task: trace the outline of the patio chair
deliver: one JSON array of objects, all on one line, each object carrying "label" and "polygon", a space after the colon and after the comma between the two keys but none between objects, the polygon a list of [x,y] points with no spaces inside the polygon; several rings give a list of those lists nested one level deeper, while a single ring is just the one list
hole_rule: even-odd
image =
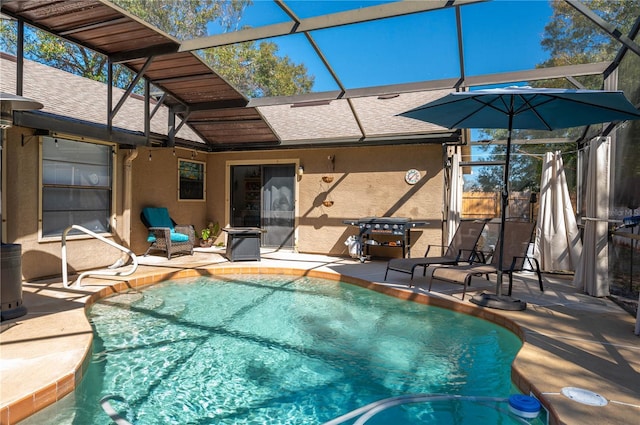
[{"label": "patio chair", "polygon": [[398,258],[390,260],[387,264],[384,280],[386,281],[388,273],[390,270],[411,275],[412,282],[416,267],[423,267],[423,277],[426,273],[426,268],[430,265],[434,264],[449,265],[455,265],[461,262],[471,262],[474,255],[476,255],[476,246],[484,228],[486,221],[475,221],[461,221],[453,237],[451,242],[442,256],[435,256],[429,257],[430,250],[434,247],[444,248],[439,245],[428,245],[424,257],[420,258]]},{"label": "patio chair", "polygon": [[[538,259],[527,255],[528,248],[533,236],[535,223],[526,222],[506,221],[504,231],[503,272],[509,276],[509,284],[508,295],[512,294],[513,273],[525,270],[525,263],[529,264],[537,274],[540,290],[544,291]],[[499,256],[498,249],[500,242],[499,238],[496,244],[496,251],[493,253],[489,264],[477,263],[464,265],[437,267],[432,270],[428,290],[431,291],[433,280],[437,279],[464,284],[462,298],[464,300],[466,289],[470,285],[472,276],[485,276],[488,281],[490,274],[498,272]]]},{"label": "patio chair", "polygon": [[167,208],[145,207],[141,213],[141,219],[150,232],[147,241],[151,244],[143,256],[146,256],[152,250],[158,250],[166,252],[168,259],[171,259],[171,255],[178,252],[187,252],[193,255],[195,242],[195,228],[191,225],[177,225],[170,217]]}]

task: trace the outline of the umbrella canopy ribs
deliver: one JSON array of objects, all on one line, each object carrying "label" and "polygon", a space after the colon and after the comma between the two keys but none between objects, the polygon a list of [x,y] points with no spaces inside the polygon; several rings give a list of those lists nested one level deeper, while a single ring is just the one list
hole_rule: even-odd
[{"label": "umbrella canopy ribs", "polygon": [[[546,88],[535,88],[524,86],[451,93],[441,98],[400,114],[402,116],[432,123],[452,129],[508,129],[508,135],[503,176],[499,258],[499,264],[502,268],[504,245],[504,227],[508,194],[509,166],[512,129],[553,130],[601,123],[640,119],[640,112],[631,104],[622,91],[578,90]],[[501,296],[502,278],[502,270],[498,271],[496,294]]]}]

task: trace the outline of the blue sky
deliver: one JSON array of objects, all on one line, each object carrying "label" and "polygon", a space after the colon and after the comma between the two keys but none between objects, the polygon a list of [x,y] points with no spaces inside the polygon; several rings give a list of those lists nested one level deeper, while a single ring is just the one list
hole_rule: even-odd
[{"label": "blue sky", "polygon": [[[345,87],[353,88],[431,80],[455,77],[459,74],[454,9],[453,8],[312,32],[312,36]],[[552,13],[549,2],[544,0],[499,0],[462,7],[463,37],[465,49],[465,68],[468,76],[532,69],[547,58],[547,54],[539,47],[544,28]],[[316,79],[314,91],[336,90],[337,86],[303,34],[270,39],[279,45],[279,54],[289,56],[294,63],[304,63]],[[301,18],[386,3],[379,1],[300,0],[284,2]],[[254,27],[287,21],[288,17],[271,0],[255,0],[254,5],[246,9],[242,24]],[[212,35],[217,31],[211,26]]]}]

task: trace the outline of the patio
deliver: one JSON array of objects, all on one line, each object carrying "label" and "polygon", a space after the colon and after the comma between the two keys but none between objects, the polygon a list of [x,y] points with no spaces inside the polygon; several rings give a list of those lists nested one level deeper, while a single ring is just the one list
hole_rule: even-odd
[{"label": "patio", "polygon": [[[398,297],[442,306],[490,320],[508,327],[526,342],[512,365],[512,379],[524,393],[533,392],[552,413],[551,423],[581,424],[590,423],[635,424],[640,406],[640,348],[633,333],[634,318],[608,299],[591,297],[574,290],[569,279],[561,275],[544,275],[545,293],[540,292],[533,274],[518,274],[514,283],[514,295],[528,303],[527,311],[515,312],[481,309],[468,302],[473,293],[494,289],[495,281],[474,280],[465,301],[460,301],[462,286],[436,281],[432,293],[426,296],[427,278],[415,277],[416,288],[407,289],[408,275],[394,274],[384,283],[385,261],[372,261],[362,264],[354,259],[263,250],[261,262],[228,263],[219,248],[197,249],[195,256],[178,256],[171,260],[158,256],[143,257],[138,271],[128,278],[112,279],[84,278],[82,288],[64,288],[60,279],[24,282],[24,302],[28,309],[26,316],[3,323],[0,338],[2,369],[0,388],[3,404],[0,419],[1,424],[11,424],[54,402],[73,390],[89,360],[92,334],[84,312],[85,304],[112,293],[166,279],[212,273],[268,273],[317,274],[321,277],[332,276]],[[596,392],[610,402],[604,407],[589,406],[569,399],[559,392],[565,387],[574,387]]]},{"label": "patio", "polygon": [[[456,90],[524,82],[540,82],[564,79],[579,88],[586,76],[602,79],[603,87],[636,93],[637,81],[628,76],[637,68],[639,19],[621,42],[616,61],[562,65],[536,69],[512,67],[474,71],[472,50],[463,44],[462,33],[473,35],[475,11],[508,3],[459,0],[451,2],[392,2],[381,8],[371,8],[366,18],[356,9],[314,17],[288,16],[297,25],[288,38],[341,29],[345,18],[353,25],[382,25],[405,14],[437,19],[441,13],[452,19],[452,62],[453,72],[403,80],[385,80],[364,86],[333,76],[335,87],[297,96],[247,98],[191,53],[200,49],[253,38],[251,30],[180,42],[166,36],[129,14],[98,0],[76,3],[41,2],[36,9],[21,9],[21,2],[3,2],[2,12],[21,24],[40,28],[100,52],[171,96],[155,98],[147,87],[143,97],[31,61],[2,52],[2,90],[43,100],[43,111],[16,111],[12,128],[3,131],[2,241],[22,244],[22,263],[25,316],[2,322],[0,333],[0,424],[13,424],[69,394],[81,379],[91,358],[92,331],[85,314],[85,306],[106,295],[170,278],[219,273],[295,273],[334,277],[402,298],[440,305],[502,324],[526,341],[511,369],[513,381],[524,393],[533,392],[551,412],[551,423],[576,424],[595,423],[636,424],[640,407],[640,346],[633,332],[636,319],[608,298],[594,298],[573,287],[569,275],[545,274],[545,293],[539,292],[534,275],[518,274],[513,295],[529,303],[526,311],[510,312],[478,308],[467,300],[476,293],[495,290],[495,280],[476,279],[461,303],[462,286],[436,281],[430,294],[427,279],[416,276],[413,288],[408,288],[409,276],[393,273],[384,283],[385,261],[360,262],[345,257],[344,239],[352,232],[344,226],[344,219],[360,216],[404,216],[431,223],[415,237],[415,253],[446,238],[446,213],[452,209],[442,195],[449,190],[447,161],[487,142],[460,131],[395,116],[399,113]],[[43,172],[40,144],[52,146],[111,146],[111,171],[121,185],[104,186],[113,197],[109,233],[139,254],[147,248],[147,229],[135,218],[145,205],[166,205],[180,223],[193,223],[197,230],[213,219],[224,225],[232,222],[231,206],[224,191],[234,186],[231,177],[233,167],[289,165],[297,192],[294,227],[296,252],[263,250],[261,262],[229,263],[218,248],[198,249],[195,256],[145,257],[134,276],[83,280],[83,288],[64,288],[60,276],[59,237],[40,238],[43,186],[36,177]],[[115,260],[95,240],[73,240],[70,269],[85,270],[105,266]],[[179,202],[178,163],[200,163],[206,171],[201,202]],[[602,132],[618,138],[618,157],[612,157],[614,175],[633,168],[636,126],[603,127]],[[632,227],[614,235],[625,242],[618,273],[633,288],[633,256],[636,246]],[[610,402],[604,407],[588,406],[566,398],[560,391],[567,386],[597,392]],[[603,221],[634,215],[637,205],[620,201],[617,210],[601,215],[578,211],[579,217],[595,217]],[[580,153],[600,128],[589,128],[578,140],[559,138],[533,140],[542,143],[573,143]],[[612,38],[618,34],[579,2],[570,2],[572,7]],[[379,55],[375,68],[397,70],[403,68],[391,56]],[[264,26],[258,40],[283,36],[275,23]],[[131,36],[123,46],[109,43],[123,24]],[[610,196],[636,188],[637,176],[628,176]],[[406,179],[406,172],[418,170],[424,178],[410,186]],[[67,93],[70,86],[83,95],[84,108]],[[155,120],[143,106],[161,105]],[[482,54],[475,63],[501,63]],[[191,84],[204,79],[205,88],[194,91]],[[115,110],[106,100],[121,99]],[[486,19],[478,23],[498,32]],[[512,53],[529,54],[526,48],[517,48]],[[329,61],[324,73],[334,74]],[[74,11],[72,5],[94,11]],[[376,31],[385,39],[391,31]],[[179,122],[177,134],[169,129]],[[518,140],[523,147],[531,140]],[[482,40],[476,35],[464,40]]]}]

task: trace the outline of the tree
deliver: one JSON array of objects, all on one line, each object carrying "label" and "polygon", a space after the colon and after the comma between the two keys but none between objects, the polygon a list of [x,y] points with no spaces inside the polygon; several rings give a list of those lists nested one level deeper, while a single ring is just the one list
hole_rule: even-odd
[{"label": "tree", "polygon": [[[207,63],[240,91],[249,97],[276,96],[286,96],[310,92],[315,79],[308,75],[305,65],[296,65],[287,57],[278,57],[278,46],[272,42],[247,42],[236,45],[230,45],[207,49],[199,53]],[[135,15],[179,39],[197,38],[207,35],[209,22],[216,21],[221,28],[226,31],[237,29],[244,9],[251,4],[251,0],[188,0],[178,3],[182,6],[176,9],[176,0],[116,0],[116,3]]]},{"label": "tree", "polygon": [[[550,59],[541,64],[540,67],[557,66],[613,60],[621,45],[566,2],[560,1],[552,1],[553,14],[552,18],[546,26],[541,43],[544,49],[550,52]],[[619,1],[603,0],[592,0],[584,3],[592,10],[607,22],[615,26],[625,35],[629,33],[640,11],[640,3],[636,0],[623,0]]]},{"label": "tree", "polygon": [[[308,74],[305,65],[293,63],[288,57],[279,57],[277,45],[270,42],[255,43],[251,42],[197,52],[213,69],[249,97],[299,94],[309,92],[313,86],[314,78]],[[114,0],[116,5],[174,37],[180,40],[207,36],[209,24],[213,22],[226,31],[237,28],[245,8],[251,4],[251,0]],[[81,76],[103,82],[107,81],[106,57],[37,29],[28,27],[25,30],[25,57]],[[0,27],[0,46],[3,51],[16,54],[17,25],[9,20],[2,20]],[[114,85],[125,88],[133,78],[133,73],[125,67],[117,65],[114,69]],[[136,90],[142,91],[142,82]]]},{"label": "tree", "polygon": [[[67,42],[55,36],[31,27],[25,27],[24,56],[28,59],[36,61],[80,76],[98,81],[106,82],[106,68],[107,58],[75,44]],[[17,26],[14,22],[3,19],[0,23],[0,44],[1,50],[15,55],[17,43]],[[130,80],[130,77],[123,77],[126,72],[122,69],[118,69],[113,79],[122,85],[123,81]]]},{"label": "tree", "polygon": [[246,7],[251,4],[251,0],[111,0],[117,5],[134,15],[140,18],[179,40],[201,37],[208,35],[208,26],[210,22],[215,22],[226,31],[236,28]]},{"label": "tree", "polygon": [[[562,151],[564,166],[568,186],[570,190],[575,190],[577,182],[577,166],[576,145],[571,143],[531,143],[533,144],[512,145],[509,179],[510,190],[517,191],[524,191],[539,192],[543,157],[545,152]],[[471,187],[472,190],[485,191],[491,191],[500,190],[503,182],[503,168],[499,166],[483,167],[477,170],[477,184]],[[500,161],[504,160],[506,145],[491,145],[479,148],[488,153],[486,160]],[[521,140],[531,135],[532,131],[522,130],[513,130],[513,140]],[[506,140],[508,130],[491,131],[496,140]],[[537,137],[533,137],[534,142]]]},{"label": "tree", "polygon": [[[622,45],[595,25],[566,2],[552,1],[553,15],[545,28],[541,44],[550,54],[550,59],[536,66],[538,68],[589,63],[613,60]],[[576,182],[577,157],[575,153],[577,146],[573,144],[546,144],[528,145],[518,147],[519,151],[511,157],[510,183],[513,190],[527,190],[538,191],[541,171],[540,155],[548,151],[560,150],[563,154],[564,165],[570,190],[575,190]],[[614,1],[604,0],[593,0],[585,4],[606,21],[612,23],[624,34],[628,34],[636,19],[640,14],[640,1],[636,0]],[[582,128],[556,130],[551,132],[539,132],[523,130],[513,130],[513,139],[562,138],[577,139],[582,136]],[[494,190],[502,180],[502,169],[493,167],[479,170],[477,179],[480,190]],[[563,79],[530,82],[532,86],[545,87],[575,88],[568,80]],[[602,89],[603,80],[602,76],[587,76],[575,78],[584,86],[591,89]],[[494,145],[482,148],[488,155],[488,159],[497,160],[504,158],[504,146]],[[483,130],[483,135],[496,140],[506,140],[507,130]],[[634,83],[637,92],[637,78]]]},{"label": "tree", "polygon": [[307,71],[305,65],[296,65],[287,57],[282,58],[277,55],[277,46],[270,42],[261,42],[256,48],[256,43],[249,42],[231,46],[224,46],[213,49],[207,49],[204,53],[204,60],[222,73],[225,78],[239,90],[250,97],[277,96],[287,96],[310,92],[315,78],[307,75]]}]

